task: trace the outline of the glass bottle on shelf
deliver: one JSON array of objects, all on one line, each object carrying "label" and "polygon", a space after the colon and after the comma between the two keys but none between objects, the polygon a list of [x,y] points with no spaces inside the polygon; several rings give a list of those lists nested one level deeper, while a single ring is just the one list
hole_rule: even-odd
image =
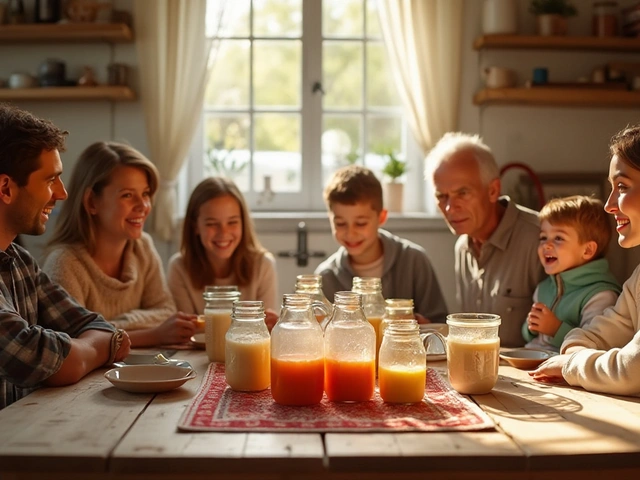
[{"label": "glass bottle on shelf", "polygon": [[376,352],[379,351],[382,339],[380,335],[380,326],[385,310],[385,300],[382,294],[382,286],[381,279],[376,277],[354,277],[352,281],[352,291],[362,295],[362,306],[366,317],[369,322],[374,328],[376,335]]},{"label": "glass bottle on shelf", "polygon": [[391,322],[385,332],[379,354],[378,373],[378,380],[380,395],[383,401],[390,403],[414,403],[422,401],[424,396],[426,380],[426,350],[420,335],[419,327],[417,322]]},{"label": "glass bottle on shelf", "polygon": [[375,370],[376,338],[374,328],[366,319],[362,306],[362,294],[346,291],[335,293],[334,311],[325,331],[324,343],[325,347],[325,390],[329,401],[348,402],[367,401],[372,398],[375,386]]},{"label": "glass bottle on shelf", "polygon": [[231,323],[225,337],[225,374],[227,383],[233,390],[250,392],[264,390],[270,386],[270,335],[265,322],[264,306],[262,301],[234,301],[231,319]]},{"label": "glass bottle on shelf", "polygon": [[204,311],[205,331],[205,340],[206,350],[208,357],[211,362],[225,362],[225,336],[231,323],[232,306],[234,302],[240,300],[240,293],[236,286],[206,286],[203,296],[205,303]]},{"label": "glass bottle on shelf", "polygon": [[313,312],[314,307],[322,310],[327,308],[321,303],[312,299],[308,294],[285,294],[279,319],[271,333],[271,392],[275,402],[284,405],[310,405],[319,403],[322,399],[324,388],[324,352],[323,331]]},{"label": "glass bottle on shelf", "polygon": [[325,305],[328,313],[323,313],[321,309],[319,313],[315,311],[315,316],[322,328],[324,330],[332,312],[333,306],[325,296],[322,289],[322,278],[320,275],[310,274],[305,274],[296,276],[295,293],[300,294],[308,294],[313,300],[318,301]]}]

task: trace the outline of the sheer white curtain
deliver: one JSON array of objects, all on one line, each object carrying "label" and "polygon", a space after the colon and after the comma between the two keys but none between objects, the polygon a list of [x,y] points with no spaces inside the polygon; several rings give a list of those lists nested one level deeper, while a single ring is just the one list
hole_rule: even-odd
[{"label": "sheer white curtain", "polygon": [[136,0],[134,6],[135,30],[140,73],[140,93],[143,106],[151,159],[160,171],[160,184],[155,200],[152,230],[163,240],[170,240],[173,234],[176,200],[176,180],[187,155],[202,109],[204,94],[209,71],[209,57],[211,50],[211,42],[206,40],[205,30],[206,0]]},{"label": "sheer white curtain", "polygon": [[457,122],[459,87],[460,83],[463,0],[378,0],[381,26],[395,81],[407,115],[409,124],[416,140],[425,154],[443,134],[456,128]]}]

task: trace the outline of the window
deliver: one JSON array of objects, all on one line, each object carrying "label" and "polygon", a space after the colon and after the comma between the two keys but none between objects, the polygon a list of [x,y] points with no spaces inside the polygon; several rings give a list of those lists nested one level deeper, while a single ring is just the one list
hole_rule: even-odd
[{"label": "window", "polygon": [[406,128],[400,103],[387,64],[386,54],[380,30],[375,0],[234,0],[225,2],[209,0],[207,25],[216,46],[215,66],[206,90],[201,130],[197,138],[191,168],[191,180],[194,186],[204,175],[221,174],[233,177],[254,210],[323,210],[322,189],[334,169],[355,161],[372,169],[381,177],[385,150],[391,149],[406,158]]}]

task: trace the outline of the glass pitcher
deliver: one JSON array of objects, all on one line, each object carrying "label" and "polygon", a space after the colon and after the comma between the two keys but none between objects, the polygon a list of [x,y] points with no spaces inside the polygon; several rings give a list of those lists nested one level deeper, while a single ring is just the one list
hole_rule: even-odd
[{"label": "glass pitcher", "polygon": [[205,340],[206,350],[208,357],[211,362],[225,362],[225,336],[231,323],[232,306],[234,302],[240,300],[240,293],[235,286],[207,286],[203,293],[203,297],[205,302],[204,312],[205,328]]},{"label": "glass pitcher", "polygon": [[314,316],[313,308],[327,309],[321,302],[313,301],[308,294],[285,294],[279,319],[271,333],[271,392],[275,402],[284,405],[310,405],[319,403],[322,399],[324,386],[324,348],[322,328]]},{"label": "glass pitcher", "polygon": [[424,396],[426,380],[426,351],[417,322],[413,321],[391,323],[385,331],[379,354],[378,377],[379,390],[382,400],[388,403],[414,403],[422,401]]},{"label": "glass pitcher", "polygon": [[315,316],[322,328],[324,330],[333,310],[333,306],[325,296],[322,289],[322,277],[319,275],[314,275],[305,274],[296,276],[295,293],[298,294],[308,294],[313,300],[321,302],[326,308],[327,313],[323,313],[323,309],[315,313]]},{"label": "glass pitcher", "polygon": [[376,277],[354,277],[352,283],[352,291],[362,295],[362,300],[363,310],[368,321],[374,328],[376,335],[376,352],[378,352],[382,341],[382,337],[380,333],[380,325],[385,312],[385,300],[382,294],[382,286],[381,279]]},{"label": "glass pitcher", "polygon": [[226,334],[225,353],[225,375],[227,383],[233,390],[250,392],[264,390],[270,386],[270,336],[265,321],[264,306],[262,301],[236,301],[233,305],[231,324]]},{"label": "glass pitcher", "polygon": [[446,322],[449,327],[449,332],[446,340],[447,348],[447,361],[449,380],[452,387],[459,392],[465,394],[485,394],[490,392],[497,382],[498,374],[500,341],[498,331],[501,320],[499,315],[479,313],[460,313],[448,315]]},{"label": "glass pitcher", "polygon": [[362,296],[354,292],[344,291],[335,293],[335,301],[333,314],[326,328],[324,341],[325,349],[325,390],[330,401],[345,402],[367,401],[372,398],[375,386],[375,368],[376,338],[374,328],[366,319],[362,306]]}]

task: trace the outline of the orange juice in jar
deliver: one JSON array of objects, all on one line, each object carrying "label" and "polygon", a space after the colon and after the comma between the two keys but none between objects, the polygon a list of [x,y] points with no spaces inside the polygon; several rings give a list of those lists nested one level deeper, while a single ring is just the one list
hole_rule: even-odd
[{"label": "orange juice in jar", "polygon": [[313,309],[318,308],[328,314],[326,307],[320,302],[312,300],[308,294],[284,294],[283,299],[283,304],[279,320],[274,327],[271,334],[271,392],[275,402],[284,405],[306,405],[317,404],[322,400],[324,385],[324,348],[322,328],[314,316]]},{"label": "orange juice in jar", "polygon": [[373,396],[375,385],[376,337],[373,326],[367,321],[362,308],[362,295],[354,292],[336,292],[335,297],[335,302],[333,314],[326,328],[324,341],[325,349],[325,390],[330,401],[345,402],[369,401]]},{"label": "orange juice in jar", "polygon": [[390,323],[385,332],[380,351],[378,377],[380,396],[386,403],[415,403],[423,400],[426,382],[426,350],[422,341],[416,320],[411,323],[406,321]]}]

